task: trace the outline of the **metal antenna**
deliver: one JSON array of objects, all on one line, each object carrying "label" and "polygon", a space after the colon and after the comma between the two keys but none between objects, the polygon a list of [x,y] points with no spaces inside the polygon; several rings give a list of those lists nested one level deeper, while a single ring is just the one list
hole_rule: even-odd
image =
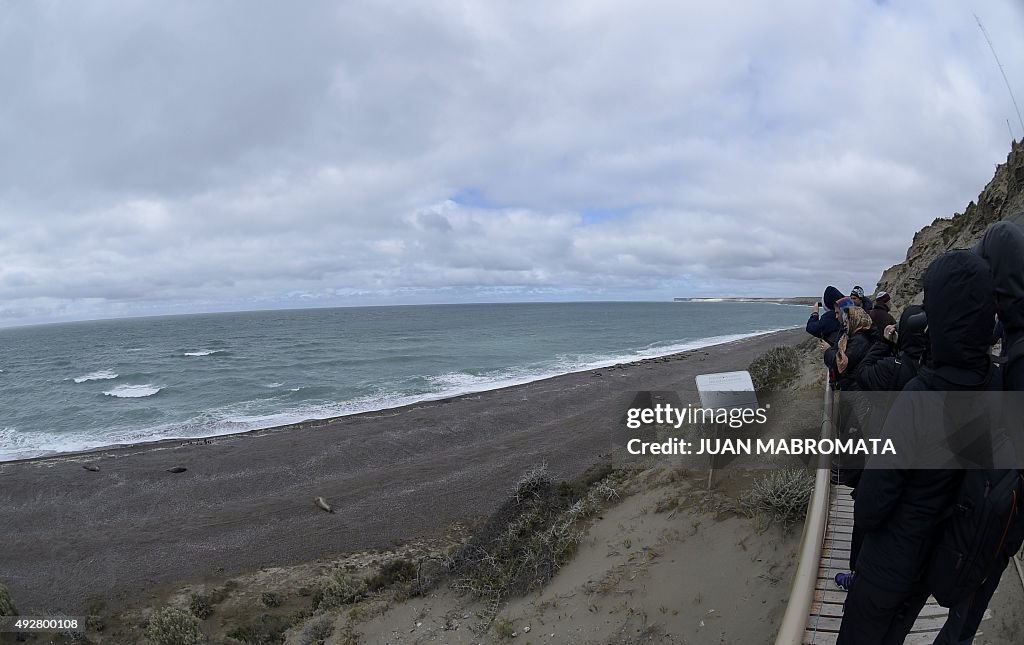
[{"label": "metal antenna", "polygon": [[[997,55],[991,40],[979,17],[975,14],[973,14],[980,29],[988,44],[1006,85],[1022,128],[1024,131],[1024,118],[1022,118],[1020,110],[1010,85],[1004,69]],[[1013,138],[1011,129],[1011,139]]]}]

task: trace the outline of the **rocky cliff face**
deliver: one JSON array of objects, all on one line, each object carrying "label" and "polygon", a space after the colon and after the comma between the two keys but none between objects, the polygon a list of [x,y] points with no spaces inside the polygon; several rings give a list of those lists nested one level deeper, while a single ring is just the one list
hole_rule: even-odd
[{"label": "rocky cliff face", "polygon": [[877,290],[891,293],[894,302],[900,309],[908,304],[919,303],[923,300],[922,282],[924,273],[933,259],[948,250],[970,248],[977,242],[988,225],[993,222],[1009,218],[1024,227],[1024,142],[1014,142],[1006,162],[998,166],[994,176],[975,201],[970,202],[963,213],[954,214],[952,218],[939,218],[916,234],[908,250],[906,260],[885,270],[878,282]]}]

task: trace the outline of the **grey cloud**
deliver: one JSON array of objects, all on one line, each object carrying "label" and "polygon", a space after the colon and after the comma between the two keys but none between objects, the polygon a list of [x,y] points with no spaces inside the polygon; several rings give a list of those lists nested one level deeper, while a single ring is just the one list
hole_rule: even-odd
[{"label": "grey cloud", "polygon": [[[977,194],[1007,150],[1006,119],[1013,107],[967,6],[952,0],[913,10],[853,1],[750,3],[742,12],[718,3],[547,3],[231,3],[15,5],[0,24],[0,148],[0,322],[205,309],[505,298],[656,297],[717,294],[818,293],[825,282],[871,284],[882,269],[900,259],[917,227],[960,209]],[[1021,11],[1010,1],[977,5],[1006,63],[1024,60]],[[472,187],[481,203],[458,204],[449,198]],[[584,217],[591,210],[618,213],[595,223]]]}]

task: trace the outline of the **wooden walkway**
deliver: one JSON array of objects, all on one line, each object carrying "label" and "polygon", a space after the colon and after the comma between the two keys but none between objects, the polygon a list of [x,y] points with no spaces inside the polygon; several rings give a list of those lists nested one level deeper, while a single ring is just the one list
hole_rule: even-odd
[{"label": "wooden walkway", "polygon": [[[836,585],[834,578],[837,573],[850,571],[849,565],[853,520],[853,501],[849,494],[851,489],[844,486],[831,486],[830,497],[814,595],[804,633],[803,644],[832,644],[836,642],[842,618],[843,605],[847,594]],[[908,645],[931,645],[946,619],[947,610],[930,599],[918,618],[911,633],[904,642]]]}]

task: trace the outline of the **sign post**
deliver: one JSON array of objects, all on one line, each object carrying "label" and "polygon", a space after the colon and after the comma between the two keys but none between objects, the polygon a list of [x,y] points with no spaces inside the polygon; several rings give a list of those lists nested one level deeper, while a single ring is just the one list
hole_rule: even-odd
[{"label": "sign post", "polygon": [[[728,372],[697,375],[695,378],[702,409],[758,409],[758,404],[756,394],[749,371]],[[713,452],[709,457],[708,489],[711,488],[715,465],[715,456]],[[714,439],[718,438],[719,423],[714,426]]]}]

